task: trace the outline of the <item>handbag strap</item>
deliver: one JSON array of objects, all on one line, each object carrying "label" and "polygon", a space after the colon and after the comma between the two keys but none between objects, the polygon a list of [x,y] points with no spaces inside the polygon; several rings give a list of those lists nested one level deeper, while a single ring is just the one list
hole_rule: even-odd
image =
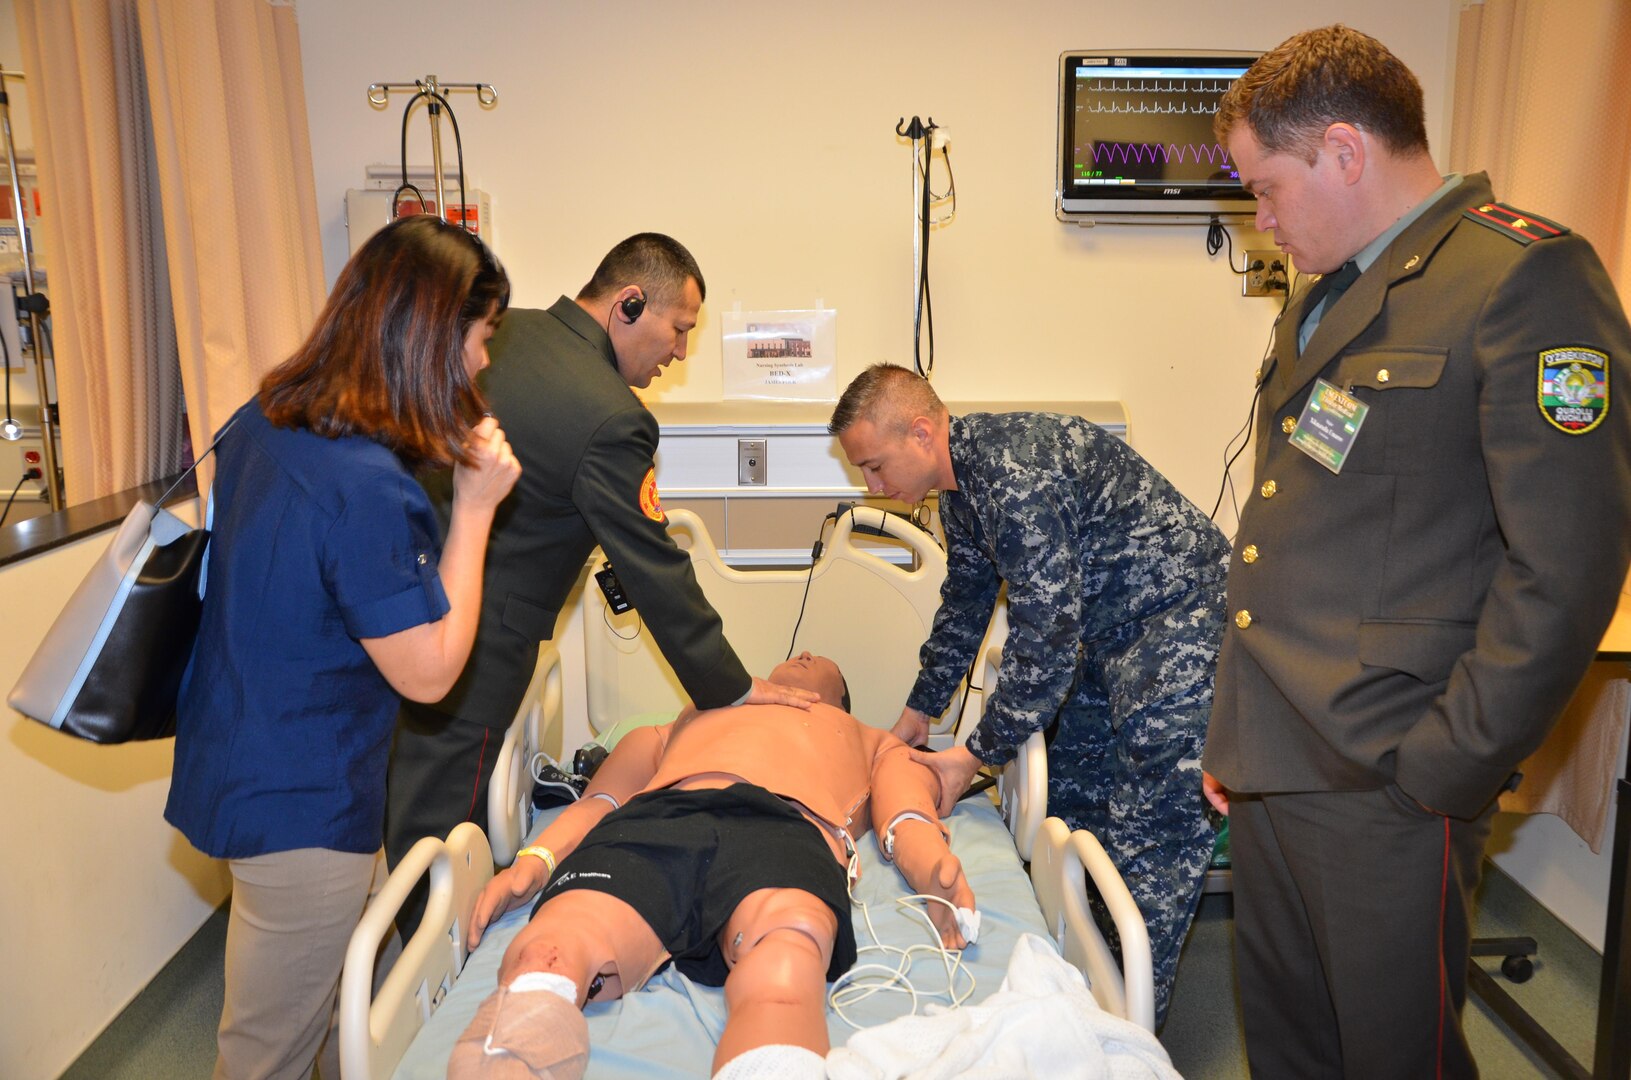
[{"label": "handbag strap", "polygon": [[207,450],[196,458],[193,464],[180,476],[176,479],[155,504],[155,510],[161,508],[177,488],[191,476],[208,456],[214,452],[229,431],[237,421],[241,413],[235,413],[221,430]]}]

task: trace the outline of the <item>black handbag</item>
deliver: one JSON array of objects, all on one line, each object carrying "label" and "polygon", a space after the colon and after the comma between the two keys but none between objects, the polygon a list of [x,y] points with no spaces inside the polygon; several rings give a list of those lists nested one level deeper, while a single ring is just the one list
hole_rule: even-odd
[{"label": "black handbag", "polygon": [[109,744],[173,736],[180,683],[192,654],[202,610],[201,574],[207,554],[212,506],[207,509],[205,527],[192,528],[161,505],[218,445],[232,425],[231,420],[210,447],[154,505],[140,502],[130,511],[109,546],[82,581],[39,645],[7,699],[12,709],[52,727],[95,743]]}]

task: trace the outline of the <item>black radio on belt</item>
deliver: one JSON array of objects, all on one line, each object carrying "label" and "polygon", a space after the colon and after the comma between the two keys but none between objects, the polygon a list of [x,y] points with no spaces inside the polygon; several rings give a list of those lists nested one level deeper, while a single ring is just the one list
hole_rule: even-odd
[{"label": "black radio on belt", "polygon": [[620,582],[610,564],[607,560],[600,571],[596,572],[594,576],[612,613],[621,614],[632,609],[633,605],[627,599]]}]

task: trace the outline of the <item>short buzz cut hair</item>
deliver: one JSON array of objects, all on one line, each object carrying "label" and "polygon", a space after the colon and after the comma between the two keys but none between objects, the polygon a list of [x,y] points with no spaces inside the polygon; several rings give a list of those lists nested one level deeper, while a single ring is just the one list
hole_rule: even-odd
[{"label": "short buzz cut hair", "polygon": [[946,413],[946,407],[927,380],[913,371],[895,364],[879,363],[867,368],[854,378],[840,397],[828,425],[829,434],[841,435],[860,420],[868,420],[888,435],[902,435],[916,416],[927,416],[937,418]]},{"label": "short buzz cut hair", "polygon": [[1214,116],[1214,133],[1221,143],[1243,122],[1266,152],[1292,154],[1312,164],[1324,133],[1333,123],[1346,122],[1380,139],[1394,154],[1428,153],[1423,95],[1420,83],[1409,69],[1377,39],[1339,24],[1298,33],[1261,57],[1225,93]]},{"label": "short buzz cut hair", "polygon": [[706,286],[698,263],[688,250],[676,240],[664,234],[649,232],[634,235],[618,243],[603,258],[592,276],[577,295],[579,300],[599,300],[631,284],[641,288],[650,304],[658,307],[672,305],[682,296],[686,280],[696,280],[700,299],[706,299]]}]

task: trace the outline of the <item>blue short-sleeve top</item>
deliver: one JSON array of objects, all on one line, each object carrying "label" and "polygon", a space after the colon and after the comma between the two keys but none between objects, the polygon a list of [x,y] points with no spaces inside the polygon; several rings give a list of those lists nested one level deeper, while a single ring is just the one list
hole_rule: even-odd
[{"label": "blue short-sleeve top", "polygon": [[219,447],[206,590],[198,640],[178,701],[174,770],[165,816],[200,851],[217,858],[238,858],[311,847],[358,853],[374,852],[381,845],[387,757],[399,700],[357,639],[382,637],[439,619],[450,609],[438,575],[439,526],[425,493],[391,450],[365,437],[325,438],[308,430],[273,427],[254,400],[243,406]]}]

